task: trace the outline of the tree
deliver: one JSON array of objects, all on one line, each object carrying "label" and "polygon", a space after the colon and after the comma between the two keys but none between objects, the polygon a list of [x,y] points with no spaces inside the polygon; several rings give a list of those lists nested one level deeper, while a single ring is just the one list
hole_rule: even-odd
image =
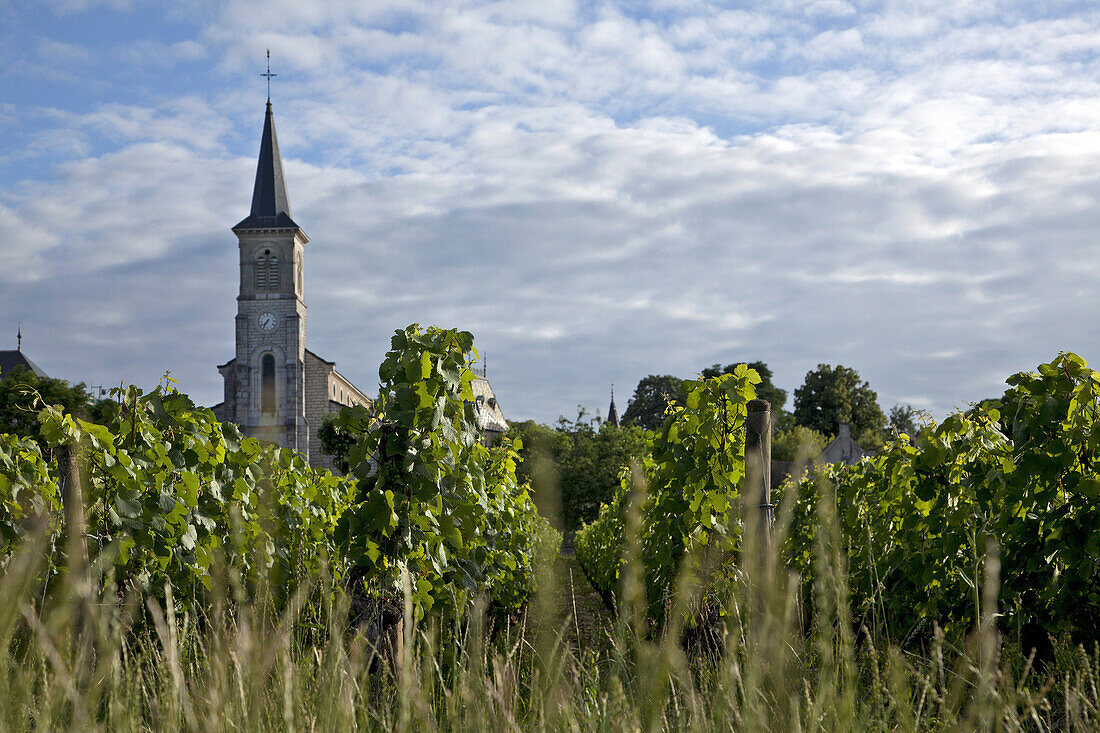
[{"label": "tree", "polygon": [[656,430],[662,425],[668,402],[679,402],[681,379],[671,375],[648,375],[639,382],[623,416],[623,424],[632,424],[648,430]]},{"label": "tree", "polygon": [[779,461],[790,461],[798,463],[808,463],[823,451],[827,443],[826,437],[818,431],[796,424],[785,430],[777,431],[772,437],[772,459]]},{"label": "tree", "polygon": [[[516,470],[517,482],[529,484],[539,506],[546,512],[552,514],[560,513],[561,508],[555,504],[560,500],[561,466],[563,458],[569,451],[568,438],[563,432],[547,425],[530,420],[523,421],[511,421],[505,437],[523,443],[518,452],[520,457]],[[558,488],[558,496],[549,497],[537,495],[549,485]]]},{"label": "tree", "polygon": [[772,382],[773,373],[766,363],[759,361],[752,362],[739,362],[728,364],[722,368],[718,363],[702,370],[701,375],[705,378],[711,378],[726,374],[732,374],[738,364],[743,363],[758,373],[762,380],[760,384],[756,385],[756,398],[767,400],[771,405],[773,414],[777,414],[782,410],[787,398],[787,391],[777,387]]},{"label": "tree", "polygon": [[888,418],[890,428],[898,434],[904,433],[914,439],[919,429],[917,421],[920,412],[910,405],[902,406],[897,404],[890,409]]},{"label": "tree", "polygon": [[357,442],[357,437],[347,430],[338,429],[336,425],[339,413],[330,413],[323,418],[322,424],[318,430],[318,435],[322,452],[332,457],[334,466],[343,474],[347,474],[350,470],[349,459],[350,450]]},{"label": "tree", "polygon": [[611,500],[619,483],[619,472],[633,460],[640,460],[645,452],[645,435],[640,427],[629,425],[617,428],[605,422],[597,427],[587,420],[582,408],[574,422],[561,417],[554,427],[528,421],[512,423],[507,436],[522,439],[521,462],[515,471],[519,482],[531,481],[537,490],[544,484],[534,479],[541,473],[556,477],[560,491],[562,523],[567,528],[575,528],[595,518],[601,504]]},{"label": "tree", "polygon": [[47,445],[41,437],[37,415],[41,405],[38,401],[39,396],[45,405],[60,405],[64,412],[88,420],[101,423],[114,404],[109,400],[95,402],[82,383],[73,385],[62,379],[42,377],[20,365],[6,374],[0,375],[0,432],[34,438],[44,449]]},{"label": "tree", "polygon": [[840,365],[819,364],[817,368],[807,373],[803,385],[795,390],[793,415],[797,423],[831,437],[836,435],[839,423],[849,422],[853,437],[865,448],[874,448],[881,444],[886,422],[886,418],[877,402],[877,394],[860,376],[856,370]]}]

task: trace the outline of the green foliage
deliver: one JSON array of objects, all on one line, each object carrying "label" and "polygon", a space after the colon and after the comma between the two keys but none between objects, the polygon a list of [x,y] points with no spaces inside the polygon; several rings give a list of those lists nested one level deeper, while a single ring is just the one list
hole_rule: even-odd
[{"label": "green foliage", "polygon": [[[274,600],[285,603],[302,581],[316,578],[322,567],[341,575],[348,559],[368,571],[365,578],[383,593],[394,593],[404,571],[412,578],[417,615],[435,607],[463,611],[476,594],[485,591],[501,609],[515,610],[535,589],[537,571],[556,551],[561,538],[538,513],[526,487],[516,481],[517,446],[507,441],[492,449],[482,445],[465,356],[474,346],[470,333],[412,327],[394,335],[393,348],[380,368],[384,389],[376,414],[361,407],[348,409],[326,431],[342,449],[358,480],[311,469],[298,454],[242,435],[235,426],[221,424],[167,383],[147,395],[134,388],[114,391],[117,400],[101,412],[105,425],[87,421],[35,395],[39,438],[48,450],[73,445],[84,473],[90,559],[111,566],[124,585],[157,596],[169,587],[177,609],[200,610],[222,560],[243,580],[244,599],[261,586],[274,590]],[[0,563],[33,524],[52,526],[59,511],[56,468],[33,441],[0,433]]]},{"label": "green foliage", "polygon": [[532,482],[538,460],[544,459],[557,468],[560,491],[562,523],[566,528],[574,529],[595,518],[600,506],[613,498],[618,488],[622,469],[645,455],[645,435],[641,428],[629,424],[618,429],[607,423],[596,426],[584,419],[583,410],[573,422],[561,418],[553,428],[529,421],[511,424],[509,435],[522,441],[521,462],[517,468],[517,476],[520,483]]},{"label": "green foliage", "polygon": [[[178,606],[193,609],[211,585],[211,570],[219,555],[242,573],[249,588],[254,581],[269,584],[284,601],[302,578],[313,576],[322,565],[336,560],[331,536],[336,520],[350,501],[350,483],[307,466],[298,454],[241,435],[235,426],[218,424],[210,410],[197,408],[186,395],[166,385],[144,395],[136,388],[115,391],[119,404],[110,423],[102,425],[75,418],[55,404],[39,410],[40,437],[51,450],[63,445],[78,446],[83,475],[91,560],[104,555],[124,584],[159,596],[168,581]],[[21,536],[28,512],[58,514],[56,464],[44,462],[34,444],[0,435],[0,495],[4,495],[0,525],[7,541],[10,530]]]},{"label": "green foliage", "polygon": [[56,479],[51,473],[37,443],[30,439],[7,434],[0,434],[0,567],[4,564],[14,547],[24,538],[29,528],[40,527],[44,528],[53,525],[58,514],[60,501]]},{"label": "green foliage", "polygon": [[624,557],[627,503],[630,497],[629,487],[631,479],[630,471],[626,470],[622,479],[623,487],[612,500],[601,506],[595,520],[585,524],[574,536],[574,547],[577,560],[589,581],[605,598],[615,598],[620,591],[620,579],[625,561]]},{"label": "green foliage", "polygon": [[470,385],[474,377],[467,364],[467,354],[475,353],[471,333],[430,327],[423,331],[415,324],[394,333],[390,350],[379,370],[382,392],[372,412],[360,407],[343,409],[335,427],[355,437],[356,443],[349,453],[350,470],[359,478],[359,500],[341,521],[337,536],[350,561],[361,568],[368,587],[383,595],[398,597],[402,575],[413,579],[413,604],[418,617],[435,608],[444,613],[459,613],[484,589],[496,603],[512,609],[533,590],[539,538],[546,533],[527,491],[515,481],[516,449],[507,441],[491,449],[483,445]]},{"label": "green foliage", "polygon": [[855,369],[839,365],[819,364],[817,368],[807,373],[804,383],[795,391],[793,416],[797,423],[817,431],[830,438],[836,435],[839,422],[850,423],[853,438],[865,449],[876,449],[882,442],[886,419],[877,402],[877,394]]},{"label": "green foliage", "polygon": [[[734,551],[740,536],[740,484],[744,476],[744,425],[748,402],[755,397],[754,385],[761,380],[757,374],[742,364],[731,374],[682,382],[680,403],[671,407],[660,431],[648,437],[649,454],[642,465],[649,490],[641,507],[642,526],[639,538],[651,616],[658,619],[687,551],[712,546],[722,555]],[[624,472],[623,485],[615,501],[602,508],[595,522],[584,526],[576,538],[577,557],[588,576],[603,593],[617,594],[623,556],[625,519],[631,476]]]},{"label": "green foliage", "polygon": [[355,437],[348,431],[337,430],[337,413],[330,413],[323,418],[322,424],[318,430],[318,434],[322,451],[333,458],[334,465],[341,473],[346,474],[350,471],[349,457],[351,449],[355,444]]},{"label": "green foliage", "polygon": [[716,377],[722,374],[731,374],[735,372],[738,365],[743,363],[750,369],[756,372],[762,380],[756,387],[756,398],[765,400],[770,403],[773,415],[778,415],[782,411],[787,399],[787,391],[775,386],[772,381],[773,373],[766,363],[761,361],[752,362],[737,362],[728,364],[723,367],[717,363],[702,370],[701,376],[705,378]]},{"label": "green foliage", "polygon": [[889,429],[896,435],[904,434],[914,437],[919,431],[919,427],[918,420],[922,414],[910,405],[901,406],[896,404],[890,410],[888,416],[888,421]]},{"label": "green foliage", "polygon": [[683,404],[673,408],[660,433],[654,436],[645,468],[650,493],[643,510],[642,558],[646,565],[651,605],[664,598],[679,570],[684,551],[692,546],[706,546],[714,543],[731,550],[740,533],[739,517],[735,515],[744,471],[744,426],[748,401],[755,398],[754,385],[761,381],[757,374],[742,364],[733,373],[716,378],[687,381],[681,387]]},{"label": "green foliage", "polygon": [[[34,543],[25,543],[0,571],[0,729],[105,730],[236,728],[243,730],[563,730],[1096,730],[1099,723],[1098,652],[1069,642],[1097,640],[1097,527],[1100,376],[1068,353],[1034,372],[1014,375],[1005,394],[922,430],[915,445],[902,439],[856,467],[824,467],[801,486],[786,552],[812,588],[801,606],[782,563],[745,563],[726,575],[719,634],[705,640],[682,624],[699,589],[690,575],[674,575],[684,556],[656,546],[714,547],[729,561],[740,531],[736,488],[744,473],[740,433],[754,377],[748,372],[684,384],[683,402],[650,439],[638,566],[622,567],[625,489],[578,535],[577,548],[589,576],[614,592],[623,573],[666,586],[650,603],[663,608],[668,586],[687,581],[665,624],[648,634],[628,618],[617,633],[582,636],[573,584],[547,587],[524,621],[487,634],[476,611],[452,644],[439,642],[438,626],[411,621],[395,654],[383,643],[381,665],[364,637],[344,633],[349,599],[335,592],[327,629],[297,602],[273,615],[214,586],[216,605],[237,603],[230,617],[161,610],[158,582],[183,590],[198,582],[172,561],[133,587],[134,608],[148,608],[154,621],[148,634],[127,634],[128,608],[110,588],[86,596],[65,573],[57,576],[60,603],[47,601]],[[76,440],[91,467],[90,549],[104,558],[128,536],[161,543],[180,517],[218,516],[227,551],[250,578],[283,567],[325,578],[308,562],[281,562],[329,536],[343,495],[310,493],[327,485],[291,454],[245,439],[169,388],[122,394],[115,420],[102,430],[51,408],[43,411],[44,436],[52,446]],[[516,560],[554,552],[558,539],[522,493],[496,492],[491,486],[514,486],[517,453],[508,448],[478,454],[469,464],[485,477],[441,473],[485,490],[486,586],[512,607],[529,593],[534,571]],[[18,535],[58,511],[56,478],[34,441],[0,435],[0,530]],[[1059,634],[1053,668],[1038,676],[1009,645],[1000,648],[995,619],[1003,631],[1031,623]],[[375,422],[362,410],[349,423],[364,476],[370,475],[370,430],[392,439],[388,426],[419,420],[396,408]],[[990,537],[1000,539],[1002,598],[997,597],[997,564],[984,559]],[[110,511],[143,522],[104,531]],[[394,401],[406,386],[419,396],[422,379],[395,379]],[[899,651],[890,642],[927,641],[927,649]],[[408,471],[430,470],[406,451]],[[855,644],[852,627],[867,627],[865,643]],[[934,619],[945,623],[949,635],[927,630]],[[849,582],[858,616],[849,624]],[[432,452],[432,438],[420,432],[418,446]],[[205,494],[242,494],[210,504]],[[144,564],[122,564],[120,575],[140,571]],[[421,577],[409,572],[411,603]],[[187,554],[187,541],[179,537],[172,553]]]},{"label": "green foliage", "polygon": [[855,466],[824,466],[800,485],[787,553],[806,578],[812,576],[812,549],[816,528],[813,506],[827,483],[835,487],[842,537],[850,561],[853,602],[861,619],[896,640],[927,639],[935,622],[959,638],[977,622],[982,560],[994,542],[1000,547],[1003,631],[1033,628],[1091,643],[1100,639],[1100,432],[1100,377],[1080,357],[1066,352],[1034,372],[1013,375],[1003,396],[951,415],[938,425],[921,428],[914,444],[904,438],[890,443],[875,457]]},{"label": "green foliage", "polygon": [[43,448],[48,449],[47,443],[42,439],[38,418],[38,404],[58,405],[65,413],[101,423],[107,415],[110,401],[97,402],[86,390],[83,383],[72,385],[64,380],[41,376],[21,366],[0,376],[0,432],[34,439]]},{"label": "green foliage", "polygon": [[670,375],[649,375],[640,380],[630,401],[622,417],[622,424],[627,425],[635,425],[647,430],[657,430],[664,422],[667,408],[670,403],[676,403],[680,397],[681,378]]},{"label": "green foliage", "polygon": [[819,455],[828,443],[826,437],[818,431],[799,425],[794,425],[784,430],[774,433],[772,437],[772,459],[778,461],[789,461],[806,464]]}]

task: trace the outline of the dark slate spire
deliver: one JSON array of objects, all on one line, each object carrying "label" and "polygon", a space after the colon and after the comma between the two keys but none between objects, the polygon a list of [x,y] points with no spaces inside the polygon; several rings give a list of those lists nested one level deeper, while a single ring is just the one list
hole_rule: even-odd
[{"label": "dark slate spire", "polygon": [[608,412],[608,416],[606,422],[617,428],[620,427],[620,422],[614,398],[613,384],[611,390],[611,400]]},{"label": "dark slate spire", "polygon": [[275,130],[272,104],[268,100],[256,175],[250,215],[235,226],[233,230],[246,229],[299,228],[291,217],[291,211],[286,189],[285,178]]}]

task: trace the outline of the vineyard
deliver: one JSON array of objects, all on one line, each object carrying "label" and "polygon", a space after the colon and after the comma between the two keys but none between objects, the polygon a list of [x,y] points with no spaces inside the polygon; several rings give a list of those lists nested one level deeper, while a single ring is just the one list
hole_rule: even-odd
[{"label": "vineyard", "polygon": [[[988,400],[888,444],[879,454],[854,466],[834,464],[812,469],[779,489],[783,531],[777,552],[802,581],[801,599],[811,609],[824,502],[838,525],[839,542],[849,565],[847,576],[856,624],[904,648],[926,648],[936,628],[958,642],[979,623],[983,569],[992,556],[1000,565],[999,627],[1032,647],[1045,645],[1047,633],[1090,646],[1100,640],[1100,376],[1075,354],[1063,354],[1034,372],[1014,375],[1001,399]],[[735,557],[748,496],[742,496],[745,404],[754,396],[751,372],[685,383],[685,406],[672,409],[661,430],[650,437],[650,456],[640,470],[650,493],[638,499],[641,522],[641,550],[654,620],[668,606],[673,578],[691,548],[712,548],[723,560]],[[635,478],[625,473],[621,492],[577,538],[578,556],[595,584],[608,595],[618,592],[625,547],[624,531]],[[738,573],[735,563],[712,579],[719,586]]]},{"label": "vineyard", "polygon": [[[1100,724],[1100,376],[1073,353],[1011,377],[1005,394],[898,437],[857,465],[807,465],[773,493],[775,507],[761,507],[763,493],[746,461],[746,417],[761,377],[743,365],[729,373],[684,382],[660,429],[647,434],[644,458],[623,468],[618,492],[575,537],[577,575],[559,554],[554,472],[526,465],[517,480],[518,443],[484,446],[470,389],[474,342],[470,333],[414,325],[397,332],[379,372],[381,391],[374,409],[345,408],[333,427],[350,446],[347,477],[309,468],[298,454],[243,436],[175,389],[170,380],[145,395],[133,387],[117,391],[109,419],[93,423],[40,404],[38,439],[0,435],[0,711],[0,729],[660,730],[1095,730]],[[577,601],[589,584],[607,610]]]}]

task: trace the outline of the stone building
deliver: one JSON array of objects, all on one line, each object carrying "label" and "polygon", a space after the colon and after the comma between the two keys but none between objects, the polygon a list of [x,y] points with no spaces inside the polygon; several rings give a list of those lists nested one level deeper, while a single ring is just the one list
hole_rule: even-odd
[{"label": "stone building", "polygon": [[331,458],[321,452],[318,434],[324,416],[350,405],[369,405],[372,400],[335,369],[335,364],[306,349],[307,320],[304,287],[304,257],[309,238],[292,218],[271,103],[268,99],[250,214],[231,229],[238,239],[240,257],[238,311],[235,321],[236,352],[234,358],[218,367],[224,379],[224,401],[213,408],[218,419],[239,425],[244,433],[303,453],[312,465],[332,469]]}]

